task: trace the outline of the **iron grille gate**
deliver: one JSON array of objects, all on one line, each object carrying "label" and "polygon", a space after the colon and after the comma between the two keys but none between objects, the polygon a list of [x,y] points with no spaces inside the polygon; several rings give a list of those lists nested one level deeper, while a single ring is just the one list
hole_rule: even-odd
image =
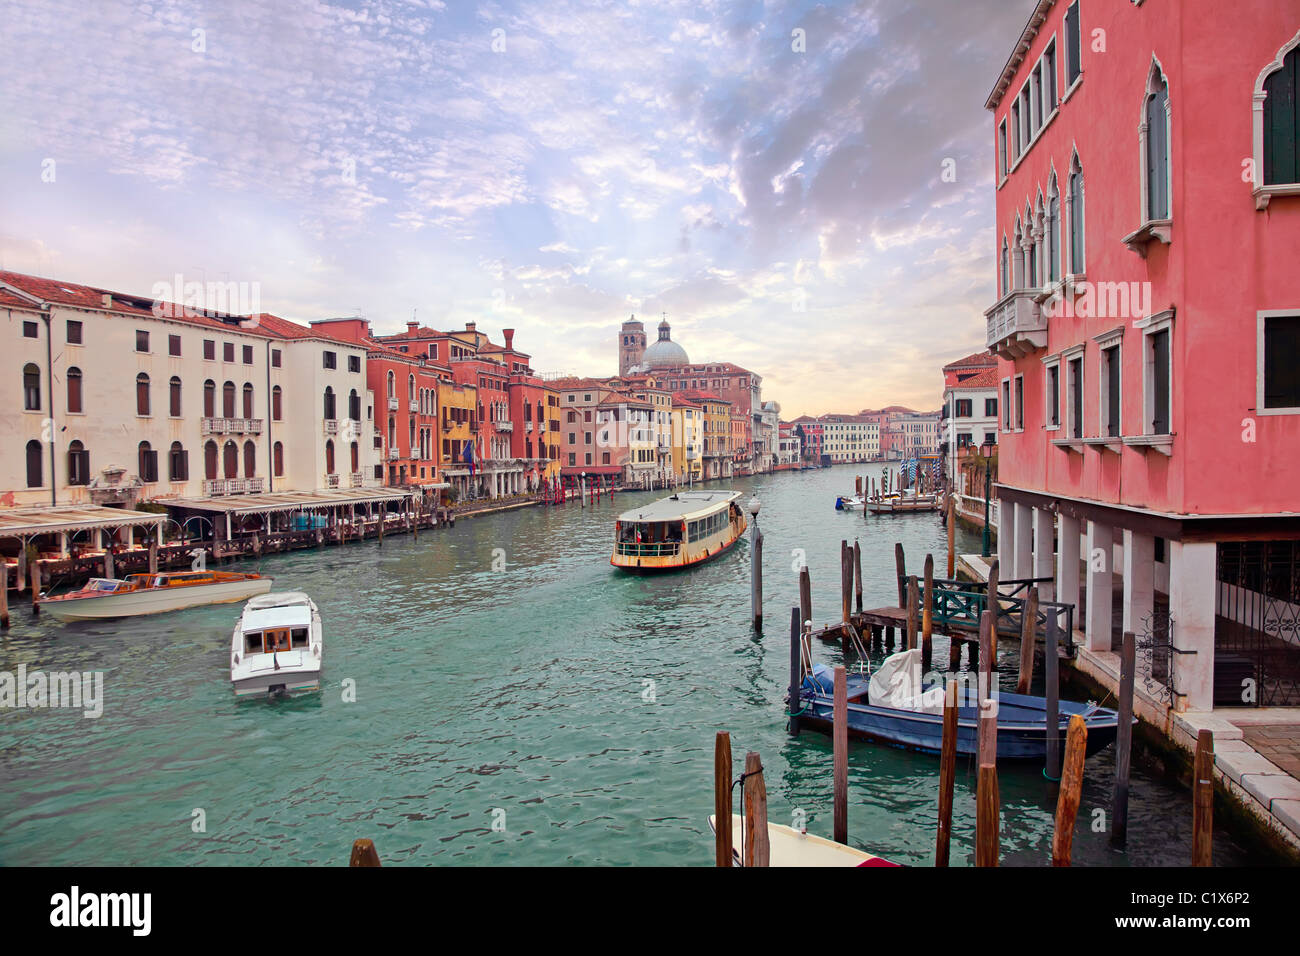
[{"label": "iron grille gate", "polygon": [[1300,706],[1300,542],[1286,541],[1218,543],[1217,550],[1217,576],[1219,587],[1215,627],[1215,704],[1225,706]]}]

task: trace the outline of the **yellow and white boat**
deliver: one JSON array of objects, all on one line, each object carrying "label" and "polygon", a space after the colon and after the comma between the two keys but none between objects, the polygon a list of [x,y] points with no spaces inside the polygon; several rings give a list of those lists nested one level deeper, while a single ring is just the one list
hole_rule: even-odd
[{"label": "yellow and white boat", "polygon": [[237,602],[270,591],[273,580],[255,573],[212,571],[184,571],[130,574],[125,579],[93,578],[80,590],[39,600],[40,610],[62,620],[94,620],[160,613],[209,604]]},{"label": "yellow and white boat", "polygon": [[616,522],[614,550],[610,560],[612,566],[635,572],[653,572],[691,567],[726,552],[747,529],[747,521],[738,503],[740,492],[719,490],[715,491],[681,491],[671,496],[623,513]]},{"label": "yellow and white boat", "polygon": [[[769,841],[769,865],[773,867],[892,867],[900,865],[860,850],[783,825],[768,822],[767,826]],[[732,814],[732,835],[733,865],[740,866],[743,835],[743,816]],[[717,833],[717,815],[710,815],[708,819],[711,832]]]}]

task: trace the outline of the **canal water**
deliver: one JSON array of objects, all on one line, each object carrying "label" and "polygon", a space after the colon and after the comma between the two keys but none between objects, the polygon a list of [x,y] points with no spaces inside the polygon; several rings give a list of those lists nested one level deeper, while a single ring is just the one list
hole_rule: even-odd
[{"label": "canal water", "polygon": [[[266,558],[259,565],[283,589],[304,589],[319,603],[325,624],[325,688],[318,696],[286,701],[235,701],[228,680],[228,654],[238,606],[219,606],[107,623],[60,624],[15,608],[13,629],[0,639],[0,668],[104,672],[103,716],[93,720],[66,710],[0,710],[0,864],[345,864],[354,838],[373,838],[385,864],[710,864],[714,734],[730,731],[738,769],[750,749],[764,759],[771,820],[788,823],[801,810],[812,833],[831,834],[832,756],[828,738],[810,731],[792,740],[785,731],[789,607],[797,601],[797,565],[805,558],[811,570],[816,622],[839,616],[839,540],[862,542],[866,607],[896,601],[893,548],[901,540],[916,571],[928,550],[943,568],[946,535],[935,515],[868,517],[834,510],[834,496],[851,491],[854,473],[880,475],[879,464],[740,479],[733,486],[762,500],[767,630],[759,637],[750,628],[748,545],[693,571],[651,578],[618,574],[608,565],[614,515],[659,495],[627,493],[589,507],[531,508],[462,521],[453,529]],[[924,865],[934,858],[938,758],[853,741],[850,756],[850,842],[903,863]],[[1109,811],[1113,751],[1089,759],[1073,858],[1086,865],[1179,865],[1190,860],[1191,794],[1137,767],[1133,777],[1128,852],[1115,852],[1093,827],[1097,811]],[[1005,865],[1046,865],[1053,817],[1040,767],[1000,767]],[[973,863],[974,768],[959,762],[954,818],[953,863]],[[1215,863],[1265,863],[1220,827],[1216,829]],[[839,650],[821,644],[819,658],[834,664]],[[947,661],[946,641],[936,637],[935,661]],[[977,551],[978,537],[962,533],[960,547]]]}]

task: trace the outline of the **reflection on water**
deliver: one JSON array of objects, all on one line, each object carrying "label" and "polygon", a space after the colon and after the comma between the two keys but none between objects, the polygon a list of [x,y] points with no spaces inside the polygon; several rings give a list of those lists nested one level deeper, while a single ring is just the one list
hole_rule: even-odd
[{"label": "reflection on water", "polygon": [[[875,517],[834,511],[834,496],[852,490],[853,470],[842,469],[737,480],[735,488],[761,497],[767,630],[761,637],[750,629],[748,544],[691,572],[646,578],[615,572],[608,563],[616,514],[658,495],[628,493],[590,507],[529,509],[458,522],[455,529],[268,558],[259,565],[283,589],[305,589],[320,605],[325,625],[324,691],[292,700],[236,702],[228,684],[227,653],[239,606],[199,608],[150,618],[64,625],[14,609],[14,628],[0,639],[0,669],[103,670],[104,714],[98,721],[55,710],[0,710],[0,863],[129,864],[344,864],[355,837],[374,838],[385,864],[709,864],[714,733],[730,730],[737,767],[750,749],[764,758],[772,820],[785,823],[800,808],[814,833],[831,832],[831,755],[828,737],[785,734],[789,606],[797,600],[797,548],[805,551],[814,586],[814,618],[820,623],[839,614],[839,540],[861,540],[867,606],[895,601],[893,543],[902,540],[913,569],[930,550],[942,567],[946,536],[934,515]],[[850,752],[850,838],[855,844],[905,863],[924,864],[933,858],[938,760],[855,741]],[[1137,769],[1133,778],[1129,851],[1117,854],[1089,826],[1094,808],[1109,808],[1112,758],[1110,750],[1089,760],[1074,859],[1082,864],[1182,864],[1190,858],[1190,795]],[[1039,768],[1003,767],[1000,775],[1006,863],[1043,866],[1048,858],[1053,816]],[[974,821],[974,768],[959,763],[952,862],[970,863]],[[1218,829],[1216,862],[1258,862]],[[834,663],[838,647],[818,646],[819,659]],[[205,811],[206,833],[193,832],[195,810]],[[506,570],[492,571],[496,548],[505,549]],[[947,661],[946,642],[936,639],[935,661]],[[978,549],[978,538],[962,534],[964,549]],[[880,478],[878,464],[858,471]],[[1002,649],[1014,668],[1014,644]]]}]

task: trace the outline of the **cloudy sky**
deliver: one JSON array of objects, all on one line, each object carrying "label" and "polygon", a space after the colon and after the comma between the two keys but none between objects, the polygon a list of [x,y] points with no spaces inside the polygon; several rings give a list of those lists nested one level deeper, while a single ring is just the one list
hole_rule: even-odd
[{"label": "cloudy sky", "polygon": [[1034,5],[1030,0],[869,0],[839,4],[654,0],[518,3],[394,0],[347,3],[19,0],[8,3],[0,45],[0,266],[142,294],[172,277],[259,283],[262,308],[297,320],[364,313],[378,332],[398,330],[412,316],[433,327],[513,328],[538,371],[613,374],[618,325],[634,312],[652,329],[663,311],[693,361],[728,360],[756,370],[787,417],[900,402],[930,409],[940,406],[940,364],[983,347],[983,310],[994,301],[992,124],[982,105]]}]

